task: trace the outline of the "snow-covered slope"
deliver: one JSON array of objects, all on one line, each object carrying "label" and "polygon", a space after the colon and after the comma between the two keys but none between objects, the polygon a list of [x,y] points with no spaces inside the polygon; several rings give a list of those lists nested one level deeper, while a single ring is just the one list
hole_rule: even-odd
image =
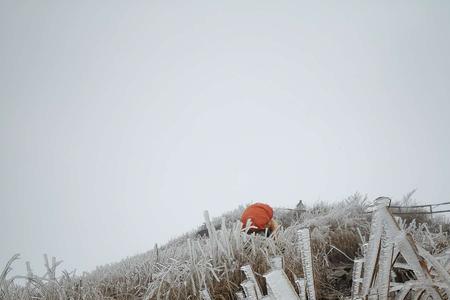
[{"label": "snow-covered slope", "polygon": [[[311,243],[318,298],[334,298],[350,295],[353,258],[362,256],[361,245],[368,238],[370,229],[370,214],[366,213],[369,203],[365,197],[357,194],[341,202],[331,205],[320,203],[304,212],[281,209],[275,209],[275,216],[284,226],[270,238],[242,233],[238,219],[244,207],[237,209],[213,220],[214,226],[209,229],[209,236],[199,236],[195,230],[171,241],[162,247],[156,247],[146,253],[124,259],[120,262],[99,267],[89,274],[78,275],[66,272],[62,277],[56,278],[53,262],[49,262],[47,275],[40,277],[30,273],[26,275],[28,283],[26,287],[17,286],[14,282],[15,278],[7,278],[8,265],[0,277],[1,299],[32,299],[32,296],[44,299],[200,299],[199,291],[207,287],[213,299],[235,299],[235,293],[241,289],[239,285],[245,277],[240,268],[247,263],[251,266],[264,293],[266,293],[265,281],[262,275],[268,271],[271,256],[283,256],[285,264],[285,272],[290,280],[294,282],[296,274],[303,274],[297,231],[299,227],[309,226],[311,231]],[[449,245],[445,233],[431,234],[433,226],[417,225],[413,222],[406,227],[417,242],[430,251],[440,251]]]}]

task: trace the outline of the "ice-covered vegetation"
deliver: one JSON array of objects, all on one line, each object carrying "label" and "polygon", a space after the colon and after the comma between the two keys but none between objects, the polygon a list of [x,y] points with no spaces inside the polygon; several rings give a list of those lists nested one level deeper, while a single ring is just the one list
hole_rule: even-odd
[{"label": "ice-covered vegetation", "polygon": [[[358,193],[341,202],[331,205],[320,203],[304,211],[275,209],[275,216],[284,226],[271,238],[242,234],[239,219],[243,206],[212,221],[213,226],[209,226],[209,236],[199,236],[197,230],[173,240],[161,247],[157,247],[144,254],[124,259],[120,262],[99,267],[95,271],[80,275],[63,271],[62,276],[56,276],[56,268],[60,262],[53,258],[51,262],[45,257],[47,272],[44,276],[34,275],[28,264],[28,274],[9,278],[7,274],[19,257],[15,256],[9,261],[0,277],[0,299],[201,299],[200,291],[206,288],[213,299],[235,299],[235,293],[241,289],[240,283],[246,278],[240,267],[249,264],[252,268],[263,293],[267,292],[263,274],[270,270],[270,257],[279,256],[284,257],[284,270],[290,280],[294,283],[296,275],[303,274],[298,238],[298,229],[306,226],[310,227],[315,282],[318,298],[334,299],[351,295],[351,278],[354,259],[363,256],[361,245],[369,239],[371,215],[367,213],[370,202]],[[439,254],[449,247],[446,224],[422,217],[419,223],[409,216],[402,224],[402,228],[413,236],[414,241],[432,254]],[[26,284],[21,286],[16,283],[18,278],[25,278]]]}]

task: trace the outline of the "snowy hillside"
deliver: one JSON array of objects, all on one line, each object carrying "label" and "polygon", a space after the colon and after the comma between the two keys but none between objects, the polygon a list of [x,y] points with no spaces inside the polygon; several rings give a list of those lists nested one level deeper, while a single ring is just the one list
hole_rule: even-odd
[{"label": "snowy hillside", "polygon": [[[275,217],[284,226],[271,238],[242,234],[239,219],[243,207],[213,220],[213,225],[208,228],[209,236],[199,235],[197,230],[182,236],[161,247],[157,247],[144,254],[124,259],[121,262],[99,267],[93,272],[81,275],[65,272],[57,279],[56,270],[58,263],[55,259],[46,262],[47,272],[44,276],[37,276],[30,271],[24,277],[27,282],[26,286],[19,286],[14,282],[19,278],[8,278],[9,267],[14,267],[16,257],[12,259],[0,276],[0,299],[201,299],[200,290],[207,290],[213,299],[236,299],[236,293],[243,296],[241,283],[247,278],[241,268],[249,264],[255,275],[255,280],[260,287],[261,293],[267,296],[268,292],[264,275],[271,269],[271,258],[282,257],[284,261],[284,273],[295,287],[294,281],[304,274],[299,243],[298,229],[308,227],[311,237],[312,262],[314,273],[316,291],[318,299],[335,299],[352,296],[352,276],[355,258],[361,258],[368,252],[363,245],[374,239],[371,230],[372,214],[367,199],[357,194],[337,204],[328,205],[321,203],[304,211],[275,209]],[[432,255],[443,253],[449,245],[446,230],[447,226],[435,220],[432,222],[421,215],[420,223],[409,216],[399,223],[400,230],[411,235],[412,241]],[[398,273],[398,282],[406,280],[410,273],[406,271]]]}]

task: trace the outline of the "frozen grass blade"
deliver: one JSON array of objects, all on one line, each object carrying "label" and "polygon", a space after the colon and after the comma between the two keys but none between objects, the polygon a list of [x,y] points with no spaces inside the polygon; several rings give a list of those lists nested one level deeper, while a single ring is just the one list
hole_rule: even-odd
[{"label": "frozen grass blade", "polygon": [[310,228],[302,228],[298,230],[300,247],[301,251],[301,257],[306,284],[307,292],[309,300],[315,300],[316,298],[315,284],[313,267],[311,247],[310,240]]}]

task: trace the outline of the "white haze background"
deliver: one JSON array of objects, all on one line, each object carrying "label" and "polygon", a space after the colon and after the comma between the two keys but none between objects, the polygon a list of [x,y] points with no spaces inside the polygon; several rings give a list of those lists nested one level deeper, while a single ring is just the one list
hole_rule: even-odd
[{"label": "white haze background", "polygon": [[24,261],[30,260],[35,271],[42,272],[43,252],[64,259],[63,268],[85,271],[150,249],[201,224],[203,210],[208,209],[213,217],[251,201],[267,202],[275,206],[293,207],[300,198],[310,205],[318,200],[337,201],[359,190],[372,198],[382,195],[398,198],[417,187],[416,199],[430,203],[450,200],[450,157],[450,1],[333,1],[191,1],[77,1],[0,1],[0,204],[0,264],[4,265],[13,253],[21,253],[23,258],[14,273],[24,273]]}]

